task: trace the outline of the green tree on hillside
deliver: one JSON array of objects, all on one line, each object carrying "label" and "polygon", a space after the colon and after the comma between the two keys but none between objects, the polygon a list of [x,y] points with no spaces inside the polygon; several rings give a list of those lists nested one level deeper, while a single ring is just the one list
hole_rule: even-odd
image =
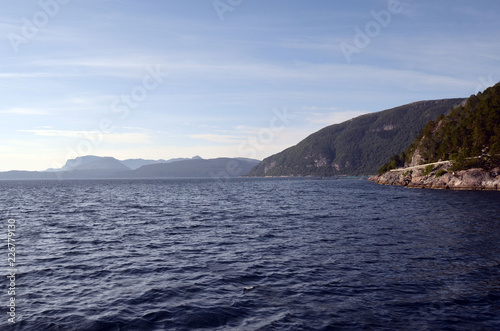
[{"label": "green tree on hillside", "polygon": [[[417,149],[425,163],[432,163],[441,160],[454,160],[452,170],[459,170],[480,167],[488,170],[500,166],[500,83],[478,94],[471,96],[464,105],[453,109],[448,116],[440,116],[436,122],[430,120],[420,133],[415,141],[408,149],[406,153],[406,163],[410,161]],[[394,164],[394,159],[379,170],[388,171]]]}]

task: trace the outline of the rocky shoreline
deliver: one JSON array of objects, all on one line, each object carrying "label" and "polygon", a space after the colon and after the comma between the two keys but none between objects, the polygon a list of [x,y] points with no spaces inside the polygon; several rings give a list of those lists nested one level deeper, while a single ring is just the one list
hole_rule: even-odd
[{"label": "rocky shoreline", "polygon": [[373,176],[368,179],[378,184],[389,185],[396,185],[414,188],[446,189],[457,190],[483,190],[496,191],[500,190],[500,168],[496,168],[490,171],[486,171],[482,169],[477,168],[455,172],[449,171],[449,167],[439,167],[424,175],[423,170],[411,171],[398,171],[388,172],[382,175]]}]

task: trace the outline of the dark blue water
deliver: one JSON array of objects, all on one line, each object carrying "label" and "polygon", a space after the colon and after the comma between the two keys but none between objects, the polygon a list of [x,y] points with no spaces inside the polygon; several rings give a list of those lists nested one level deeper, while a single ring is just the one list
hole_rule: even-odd
[{"label": "dark blue water", "polygon": [[418,190],[381,186],[360,180],[238,179],[223,181],[178,179],[155,181],[92,181],[0,182],[0,229],[2,271],[7,269],[7,219],[16,219],[16,325],[8,323],[8,278],[0,280],[1,315],[0,329],[23,330],[190,330],[203,328],[217,330],[341,330],[345,329],[392,330],[500,330],[500,192],[461,192]]}]

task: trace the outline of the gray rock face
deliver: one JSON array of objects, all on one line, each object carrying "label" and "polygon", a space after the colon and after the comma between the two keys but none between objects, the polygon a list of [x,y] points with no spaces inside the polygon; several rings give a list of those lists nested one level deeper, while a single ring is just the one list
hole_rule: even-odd
[{"label": "gray rock face", "polygon": [[373,176],[368,179],[379,184],[390,185],[397,185],[416,188],[447,189],[458,190],[500,190],[500,168],[496,168],[489,172],[478,168],[454,172],[448,172],[438,177],[440,170],[448,171],[447,167],[441,167],[424,176],[420,170],[412,172],[389,172],[382,175]]}]

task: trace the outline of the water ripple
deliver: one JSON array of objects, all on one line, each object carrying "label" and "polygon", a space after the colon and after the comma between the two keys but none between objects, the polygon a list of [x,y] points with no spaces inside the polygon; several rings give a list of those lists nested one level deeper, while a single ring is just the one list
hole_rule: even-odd
[{"label": "water ripple", "polygon": [[[498,192],[440,192],[379,186],[360,180],[325,181],[270,179],[236,179],[220,182],[207,179],[177,179],[158,181],[63,181],[1,182],[0,201],[4,219],[16,218],[18,266],[16,300],[17,321],[14,330],[191,330],[195,329],[236,330],[448,329],[459,330],[482,329],[500,329],[500,208]],[[0,291],[7,293],[8,281],[1,281]],[[9,324],[0,318],[0,328],[5,329]],[[3,232],[0,240],[7,241]]]}]

